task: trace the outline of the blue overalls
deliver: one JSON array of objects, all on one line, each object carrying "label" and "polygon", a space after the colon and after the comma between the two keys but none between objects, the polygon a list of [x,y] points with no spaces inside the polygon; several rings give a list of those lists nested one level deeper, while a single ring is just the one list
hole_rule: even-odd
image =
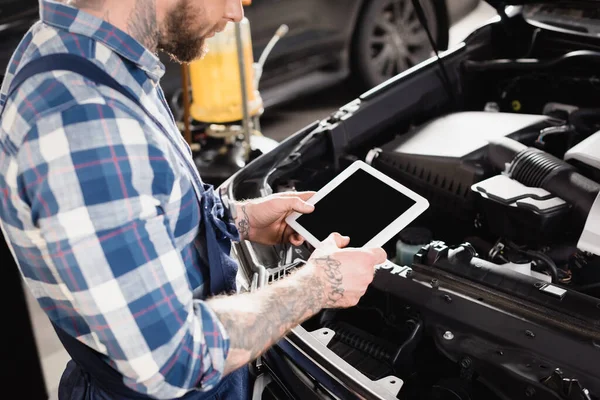
[{"label": "blue overalls", "polygon": [[[204,184],[201,180],[189,153],[185,153],[178,144],[172,142],[183,162],[187,165],[196,195],[200,202],[202,216],[201,221],[200,234],[195,243],[196,250],[203,254],[208,261],[210,290],[211,294],[236,292],[237,263],[230,257],[231,241],[239,239],[239,234],[211,185]],[[67,365],[59,386],[59,400],[134,400],[151,398],[129,389],[123,382],[121,375],[106,363],[97,352],[61,330],[58,326],[54,325],[59,338],[72,359]],[[68,70],[79,74],[99,84],[108,86],[118,91],[136,103],[157,125],[170,140],[174,139],[169,133],[140,103],[135,97],[109,75],[93,63],[81,57],[69,54],[60,54],[40,57],[30,62],[21,69],[13,79],[7,98],[28,78],[36,74],[53,70]],[[178,400],[221,400],[245,399],[249,397],[249,374],[246,366],[225,377],[217,387],[208,392],[193,391]]]}]

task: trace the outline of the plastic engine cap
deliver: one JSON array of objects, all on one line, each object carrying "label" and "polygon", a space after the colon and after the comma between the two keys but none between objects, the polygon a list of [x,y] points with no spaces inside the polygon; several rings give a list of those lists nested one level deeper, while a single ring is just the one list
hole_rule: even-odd
[{"label": "plastic engine cap", "polygon": [[425,228],[417,227],[409,227],[402,230],[399,234],[399,239],[404,243],[410,245],[424,245],[429,243],[432,241],[433,235],[431,231]]}]

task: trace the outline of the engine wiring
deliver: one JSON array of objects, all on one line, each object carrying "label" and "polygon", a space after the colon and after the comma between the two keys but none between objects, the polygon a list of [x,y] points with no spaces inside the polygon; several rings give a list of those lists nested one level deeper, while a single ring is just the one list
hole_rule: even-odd
[{"label": "engine wiring", "polygon": [[573,133],[576,131],[574,125],[561,125],[557,126],[553,126],[542,129],[537,139],[536,138],[536,143],[542,146],[546,145],[545,139],[547,136],[554,135]]},{"label": "engine wiring", "polygon": [[507,250],[512,250],[523,256],[525,256],[532,261],[536,267],[540,267],[541,271],[552,277],[552,281],[555,283],[569,284],[572,279],[572,272],[567,268],[559,268],[553,259],[548,255],[542,251],[528,249],[524,246],[520,246],[507,239],[499,240],[492,250],[489,255],[491,261],[499,260],[504,263],[508,263],[512,262],[509,256],[507,256]]}]

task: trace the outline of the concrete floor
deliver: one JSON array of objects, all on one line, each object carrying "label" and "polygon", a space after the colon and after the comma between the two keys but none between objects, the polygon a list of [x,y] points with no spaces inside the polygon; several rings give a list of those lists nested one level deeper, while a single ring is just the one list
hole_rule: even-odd
[{"label": "concrete floor", "polygon": [[[347,102],[356,97],[357,93],[353,93],[347,89],[348,85],[340,85],[324,92],[302,99],[266,113],[262,121],[264,134],[279,141],[312,122],[328,115]],[[34,331],[36,335],[36,341],[41,357],[45,381],[52,400],[57,399],[56,389],[62,373],[69,358],[55,334],[47,318],[36,302],[27,292]],[[475,10],[459,21],[451,29],[450,44],[459,42],[471,31],[495,15],[495,11],[483,1]]]}]

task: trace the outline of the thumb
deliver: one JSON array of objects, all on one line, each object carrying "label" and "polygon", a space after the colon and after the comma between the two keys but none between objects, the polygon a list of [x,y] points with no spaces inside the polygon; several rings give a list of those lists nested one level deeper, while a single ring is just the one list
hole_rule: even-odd
[{"label": "thumb", "polygon": [[377,265],[382,264],[387,261],[387,255],[386,251],[382,248],[376,247],[372,248],[365,249],[368,250],[374,257],[374,261],[376,266]]},{"label": "thumb", "polygon": [[332,233],[328,238],[324,240],[322,244],[326,246],[335,246],[339,248],[343,248],[347,246],[350,242],[350,238],[346,236],[343,236],[338,233]]},{"label": "thumb", "polygon": [[315,206],[306,202],[299,198],[295,198],[292,204],[292,209],[297,212],[305,214],[314,211]]}]

